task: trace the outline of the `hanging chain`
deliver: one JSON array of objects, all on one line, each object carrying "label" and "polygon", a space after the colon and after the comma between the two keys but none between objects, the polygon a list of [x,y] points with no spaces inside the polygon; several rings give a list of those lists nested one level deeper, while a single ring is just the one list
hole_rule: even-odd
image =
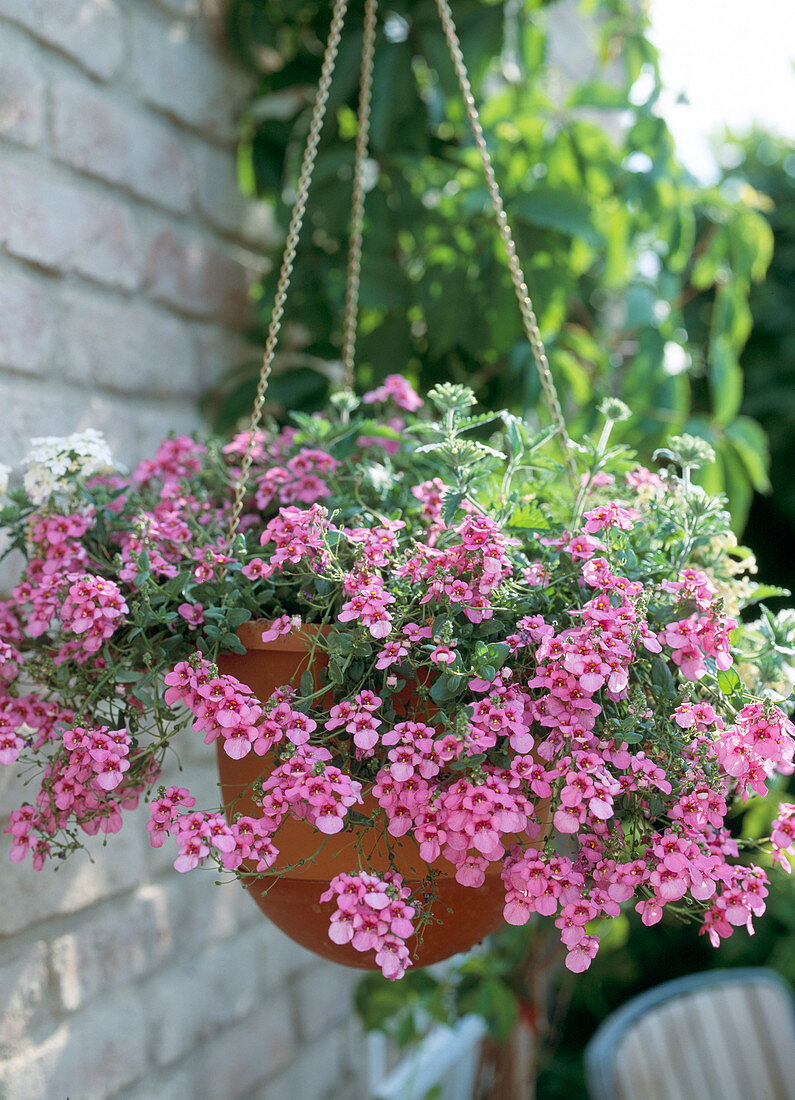
[{"label": "hanging chain", "polygon": [[354,358],[357,328],[365,196],[364,173],[368,150],[373,67],[376,29],[377,0],[366,0],[365,6],[359,106],[355,156],[353,197],[345,303],[342,360],[344,370],[342,385],[343,389],[352,389],[354,377]]},{"label": "hanging chain", "polygon": [[483,132],[448,0],[436,0],[438,10],[465,104],[467,114],[476,144],[479,151],[486,180],[507,256],[509,269],[517,296],[525,329],[548,408],[560,439],[565,465],[572,482],[576,483],[576,471],[570,446],[570,440],[547,358],[537,320],[521,266]]},{"label": "hanging chain", "polygon": [[349,0],[335,0],[332,19],[324,57],[295,199],[285,245],[275,299],[266,341],[254,405],[248,430],[248,440],[235,490],[235,495],[227,539],[230,547],[238,530],[246,491],[246,479],[252,462],[256,432],[261,420],[265,397],[282,320],[300,233],[306,209],[307,200],[345,16]]}]

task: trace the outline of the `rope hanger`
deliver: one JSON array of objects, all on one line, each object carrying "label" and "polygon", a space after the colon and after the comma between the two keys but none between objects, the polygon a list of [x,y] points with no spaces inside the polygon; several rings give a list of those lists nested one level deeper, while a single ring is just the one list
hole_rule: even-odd
[{"label": "rope hanger", "polygon": [[[282,322],[326,109],[349,0],[335,0],[309,131],[287,235],[254,404],[248,430],[248,441],[236,487],[228,537],[230,545],[238,530],[244,501],[246,479],[252,462],[255,435],[261,421],[265,397]],[[576,478],[569,437],[539,327],[490,157],[448,0],[435,1],[494,209],[524,327],[546,403],[561,444],[565,467],[574,484]],[[365,196],[364,174],[368,150],[377,9],[377,0],[365,0],[359,106],[355,154],[351,222],[343,326],[343,387],[352,387],[358,312]]]}]

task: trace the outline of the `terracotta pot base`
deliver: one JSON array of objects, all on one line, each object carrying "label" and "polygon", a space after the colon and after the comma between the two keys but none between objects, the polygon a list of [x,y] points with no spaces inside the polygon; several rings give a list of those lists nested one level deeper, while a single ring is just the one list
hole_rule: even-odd
[{"label": "terracotta pot base", "polygon": [[[500,878],[491,875],[480,889],[463,887],[453,879],[437,875],[435,886],[436,896],[431,909],[432,920],[423,928],[422,943],[408,941],[414,966],[428,966],[469,948],[497,929],[503,920],[504,888]],[[247,888],[267,917],[293,940],[314,953],[341,965],[363,969],[376,969],[373,951],[359,952],[349,944],[337,945],[328,936],[330,916],[334,908],[332,903],[320,904],[319,899],[329,882],[285,877],[274,881],[263,889],[259,882]],[[422,882],[405,880],[414,897],[422,898]]]}]

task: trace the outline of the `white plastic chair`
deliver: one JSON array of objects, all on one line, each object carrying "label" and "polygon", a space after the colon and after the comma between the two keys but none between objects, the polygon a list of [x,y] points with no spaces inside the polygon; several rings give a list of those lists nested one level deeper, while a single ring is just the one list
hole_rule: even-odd
[{"label": "white plastic chair", "polygon": [[795,1003],[791,989],[779,975],[766,969],[747,969],[708,971],[667,982],[634,998],[604,1021],[591,1040],[585,1051],[586,1079],[592,1100],[795,1100]]}]

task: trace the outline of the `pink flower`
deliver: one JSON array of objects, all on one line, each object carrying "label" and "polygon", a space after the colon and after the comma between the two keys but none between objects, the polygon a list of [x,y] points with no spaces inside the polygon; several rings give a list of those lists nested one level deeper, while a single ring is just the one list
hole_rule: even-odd
[{"label": "pink flower", "polygon": [[388,871],[381,877],[364,873],[353,875],[339,874],[332,879],[328,888],[320,897],[320,903],[335,901],[336,907],[330,918],[329,935],[333,942],[340,944],[349,943],[358,951],[375,951],[375,960],[385,977],[394,980],[401,978],[411,961],[405,941],[413,935],[414,906],[407,904],[411,891],[403,885],[402,876]]},{"label": "pink flower", "polygon": [[196,626],[204,622],[203,608],[201,604],[197,603],[192,604],[188,603],[184,603],[178,606],[178,612],[189,624]]},{"label": "pink flower", "polygon": [[421,407],[423,403],[416,392],[402,375],[392,374],[387,376],[382,385],[376,389],[365,393],[362,398],[364,404],[369,404],[386,401],[391,398],[398,406],[408,411],[415,411]]},{"label": "pink flower", "polygon": [[565,966],[574,973],[581,973],[588,969],[591,962],[598,952],[599,941],[597,936],[586,936],[570,948],[565,959]]},{"label": "pink flower", "polygon": [[298,615],[290,616],[285,614],[272,621],[268,628],[262,632],[261,639],[264,642],[272,641],[281,636],[287,635],[301,626],[301,619]]},{"label": "pink flower", "polygon": [[589,535],[605,528],[617,527],[621,530],[630,530],[638,518],[638,513],[633,509],[622,506],[615,502],[604,505],[598,506],[585,514],[585,521],[584,529]]},{"label": "pink flower", "polygon": [[429,656],[431,661],[437,664],[444,664],[449,665],[455,662],[456,658],[456,654],[455,650],[445,645],[439,645],[433,650]]}]

